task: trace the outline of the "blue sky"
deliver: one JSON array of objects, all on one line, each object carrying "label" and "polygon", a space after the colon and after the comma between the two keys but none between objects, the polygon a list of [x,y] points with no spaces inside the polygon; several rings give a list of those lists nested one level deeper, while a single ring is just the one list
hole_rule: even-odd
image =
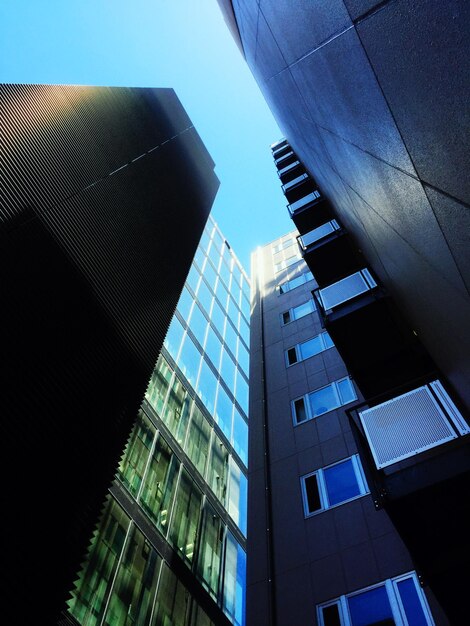
[{"label": "blue sky", "polygon": [[232,39],[215,0],[59,0],[0,0],[0,82],[53,83],[153,87],[173,87],[181,100],[216,163],[216,169],[221,185],[212,213],[235,252],[249,273],[249,255],[252,250],[292,229],[269,149],[270,144],[280,138],[281,134],[246,64]]}]

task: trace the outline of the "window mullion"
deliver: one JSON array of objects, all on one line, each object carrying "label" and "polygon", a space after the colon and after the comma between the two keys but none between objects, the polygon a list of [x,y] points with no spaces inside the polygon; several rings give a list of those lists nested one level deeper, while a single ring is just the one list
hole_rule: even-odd
[{"label": "window mullion", "polygon": [[317,477],[320,497],[322,508],[321,510],[326,510],[330,507],[326,485],[324,478],[323,472],[320,468],[317,473]]}]

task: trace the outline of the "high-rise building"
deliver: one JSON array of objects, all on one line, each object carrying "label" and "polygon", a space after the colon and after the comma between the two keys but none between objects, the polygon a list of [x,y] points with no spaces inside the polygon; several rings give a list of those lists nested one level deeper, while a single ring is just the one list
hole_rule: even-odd
[{"label": "high-rise building", "polygon": [[292,218],[298,230],[256,251],[251,262],[253,279],[248,534],[247,624],[317,624],[328,626],[386,623],[395,624],[461,624],[466,614],[465,588],[467,584],[469,505],[460,495],[469,489],[469,425],[461,404],[365,257],[355,246],[338,215],[284,139],[273,146],[273,154]]},{"label": "high-rise building", "polygon": [[246,513],[247,484],[250,281],[215,222],[209,218],[161,352],[153,373],[135,426],[124,453],[102,515],[64,617],[64,622],[86,626],[135,624],[164,626],[243,626],[245,622]]},{"label": "high-rise building", "polygon": [[146,389],[218,187],[213,162],[173,90],[26,85],[3,85],[0,89],[0,122],[2,149],[0,259],[2,294],[2,443],[4,466],[10,477],[5,485],[2,557],[4,572],[4,619],[11,624],[52,624],[60,613],[71,588]]}]

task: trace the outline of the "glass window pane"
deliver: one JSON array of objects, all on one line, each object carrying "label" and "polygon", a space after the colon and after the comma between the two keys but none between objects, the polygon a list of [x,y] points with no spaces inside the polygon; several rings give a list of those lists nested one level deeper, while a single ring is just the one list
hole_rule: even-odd
[{"label": "glass window pane", "polygon": [[210,315],[213,296],[211,292],[204,281],[201,282],[197,296],[198,302],[208,315]]},{"label": "glass window pane", "polygon": [[199,282],[200,276],[199,272],[194,265],[192,265],[189,272],[186,282],[187,286],[188,284],[194,293],[196,293],[198,284]]},{"label": "glass window pane", "polygon": [[216,281],[217,279],[217,275],[213,267],[210,263],[207,263],[204,270],[203,275],[204,278],[209,286],[211,290],[215,292]]},{"label": "glass window pane", "polygon": [[312,416],[318,416],[338,406],[338,402],[337,397],[332,385],[329,385],[310,394],[309,393],[309,398]]},{"label": "glass window pane", "polygon": [[107,626],[127,626],[131,624],[149,624],[161,561],[159,556],[146,540],[143,534],[134,526],[125,548],[124,555],[117,573],[104,622]]},{"label": "glass window pane", "polygon": [[230,284],[230,277],[231,275],[230,270],[226,262],[224,261],[223,260],[219,269],[219,274],[222,278],[226,287],[228,288]]},{"label": "glass window pane", "polygon": [[164,535],[166,530],[171,506],[175,492],[176,481],[180,464],[172,450],[162,436],[160,435],[157,441],[147,473],[141,495],[140,500],[141,506],[159,529]]},{"label": "glass window pane", "polygon": [[217,301],[214,301],[214,304],[211,316],[211,322],[219,332],[223,338],[226,315],[220,306]]},{"label": "glass window pane", "polygon": [[235,327],[238,328],[239,310],[234,301],[232,297],[230,297],[228,303],[228,307],[227,314],[229,318],[232,322]]},{"label": "glass window pane", "polygon": [[346,404],[353,401],[357,399],[352,382],[349,378],[337,382],[337,385],[341,400],[341,404]]},{"label": "glass window pane", "polygon": [[322,334],[322,338],[326,349],[333,347],[334,347],[334,344],[331,338],[327,332],[323,332]]},{"label": "glass window pane", "polygon": [[231,457],[230,462],[229,495],[228,505],[227,509],[230,515],[245,536],[246,536],[247,501],[247,481],[246,477],[232,458]]},{"label": "glass window pane", "polygon": [[231,351],[234,356],[238,353],[236,352],[237,348],[237,341],[238,337],[236,332],[228,321],[226,325],[225,336],[225,342]]},{"label": "glass window pane", "polygon": [[235,396],[243,411],[248,415],[249,401],[249,388],[247,383],[242,376],[237,376],[236,392]]},{"label": "glass window pane", "polygon": [[323,351],[323,345],[320,336],[317,336],[299,345],[300,350],[302,359],[306,359],[318,354]]},{"label": "glass window pane", "polygon": [[379,623],[385,626],[391,626],[395,624],[390,604],[385,586],[381,586],[374,589],[347,598],[351,619],[351,626],[367,626]]},{"label": "glass window pane", "polygon": [[248,426],[247,424],[237,409],[234,409],[233,431],[232,444],[234,449],[239,456],[246,467],[248,463]]},{"label": "glass window pane", "polygon": [[289,365],[293,365],[293,364],[297,363],[297,353],[295,347],[294,347],[287,350],[287,360]]},{"label": "glass window pane", "polygon": [[215,244],[213,241],[209,251],[208,256],[212,262],[216,270],[218,270],[219,263],[221,255],[221,253],[219,249]]},{"label": "glass window pane", "polygon": [[223,309],[225,310],[227,305],[228,293],[228,292],[224,285],[220,280],[217,285],[216,294],[220,302]]},{"label": "glass window pane", "polygon": [[316,473],[304,479],[305,490],[307,502],[307,513],[312,513],[321,509],[322,507],[319,488],[318,483],[318,477]]},{"label": "glass window pane", "polygon": [[234,362],[231,357],[228,353],[224,347],[222,354],[221,372],[221,376],[229,388],[233,391],[235,382],[235,373],[236,367]]},{"label": "glass window pane", "polygon": [[334,505],[354,497],[360,495],[361,491],[356,476],[352,460],[349,459],[324,470],[323,472],[330,506]]},{"label": "glass window pane", "polygon": [[183,469],[178,487],[170,528],[169,537],[170,541],[175,547],[183,559],[191,562],[194,556],[196,536],[201,510],[202,494],[197,487],[187,472]]},{"label": "glass window pane", "polygon": [[296,422],[299,423],[303,422],[307,420],[307,414],[306,409],[305,402],[304,398],[300,398],[294,401],[294,409]]},{"label": "glass window pane", "polygon": [[70,613],[81,623],[93,626],[100,624],[114,575],[123,546],[130,520],[124,512],[112,498],[108,495],[106,508],[101,519],[98,533],[93,537],[87,560],[79,574],[79,578],[72,593],[72,597],[68,604]]},{"label": "glass window pane", "polygon": [[237,543],[231,533],[227,533],[226,549],[225,560],[223,608],[224,611],[236,626],[244,626],[245,604],[246,568],[246,556],[244,551]]},{"label": "glass window pane", "polygon": [[322,609],[322,614],[324,626],[342,626],[340,617],[339,608],[338,604],[334,604],[329,606]]},{"label": "glass window pane", "polygon": [[152,374],[145,396],[147,400],[160,417],[161,416],[163,407],[171,377],[172,377],[173,373],[168,364],[162,357],[160,357]]},{"label": "glass window pane", "polygon": [[185,387],[179,379],[175,377],[169,393],[167,402],[164,413],[162,418],[164,422],[168,427],[170,431],[180,445],[184,442],[189,416],[191,400]]},{"label": "glass window pane", "polygon": [[248,347],[250,343],[250,336],[249,327],[247,323],[242,319],[240,322],[240,335]]},{"label": "glass window pane", "polygon": [[244,346],[243,344],[239,343],[238,352],[238,363],[248,377],[249,374],[249,354],[247,350]]},{"label": "glass window pane", "polygon": [[414,580],[410,577],[397,583],[397,587],[401,598],[409,626],[427,626],[428,623],[426,619],[422,604],[419,597],[417,588]]},{"label": "glass window pane", "polygon": [[210,326],[207,335],[205,348],[205,352],[216,369],[219,369],[221,349],[222,349],[222,344],[220,340],[214,331]]},{"label": "glass window pane", "polygon": [[227,449],[219,438],[214,434],[212,442],[208,478],[208,482],[211,488],[220,501],[224,504],[226,499],[228,478],[228,463],[229,455]]},{"label": "glass window pane", "polygon": [[194,387],[196,382],[201,358],[201,354],[196,347],[188,335],[186,335],[183,344],[182,350],[178,361],[178,365],[184,375],[190,384]]},{"label": "glass window pane", "polygon": [[193,333],[201,346],[204,346],[205,335],[208,323],[206,318],[197,304],[195,304],[192,313],[189,324],[190,329]]},{"label": "glass window pane", "polygon": [[152,621],[152,626],[184,626],[188,623],[189,617],[190,598],[189,593],[184,586],[173,573],[167,565],[163,563],[162,571],[156,599],[154,615]]},{"label": "glass window pane", "polygon": [[201,400],[209,412],[209,413],[213,414],[214,411],[215,395],[217,387],[217,380],[211,369],[209,367],[207,363],[203,360],[196,391]]},{"label": "glass window pane", "polygon": [[198,555],[197,570],[198,576],[214,598],[217,598],[222,555],[223,549],[224,527],[222,522],[210,505],[206,504],[201,532],[201,536]]},{"label": "glass window pane", "polygon": [[186,287],[184,287],[178,302],[177,308],[181,315],[183,319],[188,320],[190,312],[194,300],[192,296]]},{"label": "glass window pane", "polygon": [[182,326],[176,317],[173,317],[172,321],[164,341],[164,345],[172,357],[176,360],[182,339],[184,331]]},{"label": "glass window pane", "polygon": [[212,229],[208,229],[206,228],[203,233],[199,244],[199,248],[201,248],[206,251],[210,243],[210,233]]},{"label": "glass window pane", "polygon": [[215,419],[222,431],[229,441],[230,441],[232,429],[232,423],[233,403],[223,388],[219,386],[217,398],[217,405],[215,415]]},{"label": "glass window pane", "polygon": [[311,313],[314,309],[312,300],[310,300],[305,303],[294,308],[293,312],[294,314],[294,319],[299,319]]},{"label": "glass window pane", "polygon": [[250,302],[249,297],[250,295],[248,291],[248,297],[243,296],[241,303],[241,309],[244,316],[248,322],[250,319]]},{"label": "glass window pane", "polygon": [[136,496],[141,484],[153,441],[156,433],[155,429],[142,411],[140,411],[138,420],[133,429],[131,436],[119,465],[118,476],[120,480],[134,496]]},{"label": "glass window pane", "polygon": [[185,450],[191,460],[201,475],[204,476],[206,468],[211,430],[210,426],[203,414],[195,404],[194,406],[190,424],[188,436]]}]

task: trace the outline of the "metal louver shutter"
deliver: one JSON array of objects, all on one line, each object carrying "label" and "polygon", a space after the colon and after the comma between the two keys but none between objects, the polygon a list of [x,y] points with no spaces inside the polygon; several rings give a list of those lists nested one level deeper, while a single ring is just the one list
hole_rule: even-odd
[{"label": "metal louver shutter", "polygon": [[330,309],[356,296],[369,290],[370,288],[363,276],[361,272],[357,272],[327,287],[320,290],[320,293],[323,304],[325,310]]},{"label": "metal louver shutter", "polygon": [[451,440],[457,437],[446,415],[432,395],[430,390],[426,385],[411,391],[372,408],[359,412],[360,417],[376,466],[380,469]]}]

